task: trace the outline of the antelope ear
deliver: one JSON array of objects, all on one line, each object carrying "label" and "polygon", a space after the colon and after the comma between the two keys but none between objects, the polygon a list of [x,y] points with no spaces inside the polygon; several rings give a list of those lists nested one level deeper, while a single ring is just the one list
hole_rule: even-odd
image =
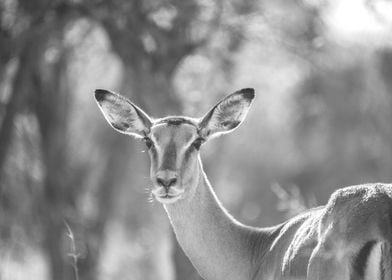
[{"label": "antelope ear", "polygon": [[245,88],[234,93],[228,96],[214,106],[202,119],[199,124],[199,128],[201,137],[208,139],[223,134],[228,133],[232,131],[242,123],[245,118],[250,107],[250,105],[255,95],[254,93],[254,89],[250,88]]},{"label": "antelope ear", "polygon": [[105,118],[114,129],[122,133],[132,135],[138,138],[145,137],[150,131],[152,120],[146,113],[131,102],[126,98],[116,93],[101,89],[97,89],[95,92],[95,98]]}]

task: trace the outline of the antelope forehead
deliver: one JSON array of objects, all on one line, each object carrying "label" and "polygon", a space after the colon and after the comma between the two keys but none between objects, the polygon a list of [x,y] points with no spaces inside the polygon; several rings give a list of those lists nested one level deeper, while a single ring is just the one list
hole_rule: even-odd
[{"label": "antelope forehead", "polygon": [[197,129],[195,125],[187,123],[181,123],[177,125],[174,125],[170,123],[159,123],[161,124],[154,125],[151,129],[151,134],[153,139],[157,144],[165,146],[169,143],[175,143],[180,146],[185,145],[190,142],[197,137]]}]

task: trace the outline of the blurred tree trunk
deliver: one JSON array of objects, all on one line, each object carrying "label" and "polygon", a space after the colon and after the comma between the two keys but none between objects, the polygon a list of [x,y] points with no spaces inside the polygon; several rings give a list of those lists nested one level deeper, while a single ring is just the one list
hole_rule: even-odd
[{"label": "blurred tree trunk", "polygon": [[67,187],[66,148],[66,119],[68,107],[64,102],[67,98],[62,87],[63,83],[65,58],[50,66],[52,73],[44,73],[40,67],[45,63],[45,53],[49,39],[56,33],[62,33],[66,17],[45,17],[51,11],[47,1],[36,1],[33,6],[27,1],[18,1],[17,8],[13,13],[24,21],[23,27],[19,26],[17,21],[10,25],[1,26],[1,36],[0,41],[5,44],[1,46],[2,56],[1,75],[5,74],[4,67],[12,58],[17,59],[17,69],[12,83],[10,95],[1,124],[0,133],[0,175],[4,166],[12,139],[12,134],[16,116],[23,109],[34,109],[39,122],[43,157],[43,163],[45,171],[44,180],[44,191],[39,200],[35,202],[39,209],[44,236],[43,241],[43,246],[48,258],[50,273],[50,277],[57,280],[66,279],[72,279],[72,268],[67,260],[63,248],[64,242],[63,238],[64,226],[64,202],[69,197]]},{"label": "blurred tree trunk", "polygon": [[[117,160],[113,161],[114,156],[122,157],[120,153],[113,153],[108,159],[107,165],[110,166],[103,175],[99,185],[97,193],[99,197],[97,203],[98,213],[93,220],[84,221],[82,213],[76,204],[78,198],[85,190],[83,183],[85,179],[90,173],[89,166],[82,165],[71,160],[70,140],[72,136],[69,129],[71,119],[69,115],[72,104],[72,90],[67,75],[68,71],[69,49],[64,45],[62,28],[54,28],[56,34],[46,34],[51,40],[51,47],[55,55],[50,58],[43,55],[47,49],[46,40],[41,40],[42,44],[34,55],[36,61],[33,65],[34,69],[29,70],[32,82],[30,97],[38,121],[41,140],[42,165],[44,170],[43,191],[37,203],[42,224],[43,232],[43,248],[47,256],[51,279],[62,280],[78,279],[89,280],[97,279],[97,271],[105,226],[110,214],[110,210],[114,189],[109,187],[117,178],[119,168],[112,170]],[[77,257],[85,246],[86,250],[82,257]],[[68,224],[71,231],[66,230]],[[74,235],[73,239],[69,234]]]},{"label": "blurred tree trunk", "polygon": [[[6,83],[5,78],[5,73],[10,61],[15,58],[17,64],[15,73],[11,78],[12,80],[10,90],[10,95],[5,106],[3,107],[4,111],[0,120],[0,190],[2,183],[2,178],[4,166],[12,138],[15,118],[27,102],[29,90],[32,86],[31,75],[35,70],[37,64],[44,45],[49,35],[50,31],[47,26],[43,26],[39,24],[31,27],[14,38],[4,30],[0,30],[0,82]],[[3,33],[7,33],[6,37]]]},{"label": "blurred tree trunk", "polygon": [[43,243],[49,261],[50,275],[51,279],[62,280],[73,279],[73,273],[71,261],[65,250],[66,239],[65,233],[66,211],[70,210],[73,200],[71,195],[72,191],[70,171],[67,158],[68,120],[70,97],[68,86],[66,82],[66,56],[62,50],[58,50],[60,53],[56,61],[46,61],[43,57],[34,80],[35,102],[35,110],[39,126],[41,138],[42,161],[45,172],[43,182],[43,192],[41,197],[40,208],[40,214],[42,218],[44,238]]},{"label": "blurred tree trunk", "polygon": [[111,216],[116,186],[126,172],[123,165],[127,161],[128,155],[124,149],[117,149],[112,147],[124,147],[127,139],[119,137],[106,136],[105,145],[102,149],[102,153],[107,155],[104,170],[100,175],[96,189],[97,197],[95,203],[97,212],[94,217],[86,220],[76,203],[85,190],[84,182],[87,177],[91,176],[94,162],[91,166],[72,161],[70,148],[72,135],[69,128],[71,120],[69,116],[72,104],[72,89],[67,76],[68,50],[62,39],[63,34],[60,32],[51,39],[58,41],[52,47],[57,54],[53,61],[47,61],[42,56],[39,64],[41,67],[31,72],[35,73],[33,88],[35,95],[34,101],[35,111],[39,124],[41,139],[42,161],[45,172],[41,200],[37,202],[39,206],[44,235],[43,246],[48,258],[51,279],[62,280],[76,279],[87,280],[93,280],[98,279],[98,270],[100,262],[101,251],[104,241],[104,234],[107,222]]},{"label": "blurred tree trunk", "polygon": [[29,46],[24,49],[18,62],[17,70],[13,78],[14,80],[12,84],[11,94],[5,107],[4,108],[4,115],[1,121],[0,134],[0,191],[2,184],[3,167],[6,160],[8,150],[11,142],[14,122],[15,117],[19,111],[22,104],[25,90],[27,85],[25,83],[29,81],[28,77],[31,71],[30,66],[35,64],[31,61],[34,57],[35,49]]}]

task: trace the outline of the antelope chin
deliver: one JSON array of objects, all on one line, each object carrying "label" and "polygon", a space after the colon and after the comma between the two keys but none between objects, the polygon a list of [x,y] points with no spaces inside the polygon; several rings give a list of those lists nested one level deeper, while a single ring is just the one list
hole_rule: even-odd
[{"label": "antelope chin", "polygon": [[154,195],[157,201],[164,204],[169,204],[173,203],[177,201],[181,198],[182,193],[184,192],[183,190],[173,189],[172,189],[168,192],[162,189],[164,188],[160,188],[155,191],[152,192]]}]

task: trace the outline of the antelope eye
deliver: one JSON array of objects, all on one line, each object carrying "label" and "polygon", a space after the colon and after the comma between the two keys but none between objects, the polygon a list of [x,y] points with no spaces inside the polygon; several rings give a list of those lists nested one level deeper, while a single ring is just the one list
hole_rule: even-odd
[{"label": "antelope eye", "polygon": [[197,150],[199,150],[201,146],[204,142],[205,140],[202,138],[197,138],[192,144],[193,147]]},{"label": "antelope eye", "polygon": [[145,143],[148,149],[150,149],[153,145],[153,143],[151,139],[147,137],[144,137],[143,140]]}]

